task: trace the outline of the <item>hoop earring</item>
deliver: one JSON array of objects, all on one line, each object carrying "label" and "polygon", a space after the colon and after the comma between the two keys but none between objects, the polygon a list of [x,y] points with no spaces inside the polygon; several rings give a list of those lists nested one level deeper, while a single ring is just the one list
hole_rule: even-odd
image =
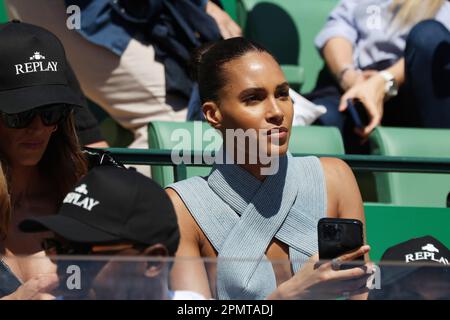
[{"label": "hoop earring", "polygon": [[58,125],[56,124],[53,129],[52,132],[53,132],[57,131],[58,127]]}]

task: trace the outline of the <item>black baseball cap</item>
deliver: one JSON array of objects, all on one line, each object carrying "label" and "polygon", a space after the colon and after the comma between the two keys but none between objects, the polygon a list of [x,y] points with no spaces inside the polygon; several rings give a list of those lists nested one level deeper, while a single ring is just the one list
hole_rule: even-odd
[{"label": "black baseball cap", "polygon": [[99,244],[125,241],[148,245],[160,243],[167,247],[170,255],[174,254],[178,246],[179,240],[179,230],[176,215],[172,203],[165,191],[154,181],[135,171],[111,166],[101,166],[93,169],[84,177],[80,181],[74,189],[66,195],[58,214],[27,219],[18,224],[20,229],[25,232],[38,232],[50,230],[69,241],[80,243]]},{"label": "black baseball cap", "polygon": [[84,99],[75,76],[67,61],[65,51],[61,42],[56,36],[47,30],[37,26],[15,20],[4,24],[0,24],[0,111],[5,113],[14,114],[50,104],[64,104],[74,106],[85,106]]},{"label": "black baseball cap", "polygon": [[446,274],[450,271],[450,250],[441,242],[432,236],[427,236],[411,239],[388,248],[384,253],[380,261],[381,283],[381,290],[372,290],[369,298],[374,299],[382,298],[385,293],[383,289],[389,288],[389,286],[414,273],[423,270],[431,270],[434,272],[442,272]]}]

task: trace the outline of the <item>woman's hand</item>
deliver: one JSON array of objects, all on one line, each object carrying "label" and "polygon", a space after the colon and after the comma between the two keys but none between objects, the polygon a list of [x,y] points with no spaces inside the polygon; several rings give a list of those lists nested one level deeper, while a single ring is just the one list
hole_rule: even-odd
[{"label": "woman's hand", "polygon": [[363,138],[367,138],[372,131],[380,124],[383,116],[385,92],[385,81],[383,77],[377,73],[368,79],[351,87],[341,98],[339,109],[342,112],[346,110],[347,106],[347,99],[358,100],[364,105],[370,120],[369,124],[364,129],[355,129],[355,132]]},{"label": "woman's hand", "polygon": [[218,6],[214,2],[208,1],[206,8],[206,12],[212,17],[213,17],[217,24],[219,28],[221,34],[224,39],[228,39],[229,38],[242,36],[242,32],[240,27],[236,24],[230,16]]},{"label": "woman's hand", "polygon": [[58,278],[56,274],[44,274],[35,276],[26,282],[21,285],[15,292],[1,299],[8,300],[52,300],[56,298],[52,295],[48,293],[52,291],[57,287],[59,283]]},{"label": "woman's hand", "polygon": [[283,283],[270,298],[287,299],[335,299],[343,296],[347,297],[363,293],[368,291],[367,282],[373,271],[373,263],[367,263],[361,267],[356,267],[345,270],[338,270],[336,267],[336,262],[342,263],[351,261],[368,253],[371,248],[366,245],[356,250],[351,252],[331,261],[321,264],[318,260],[318,255],[313,256],[291,279]]},{"label": "woman's hand", "polygon": [[351,69],[344,73],[344,74],[339,85],[341,86],[342,90],[347,91],[354,86],[363,82],[371,77],[377,73],[377,71],[375,70],[366,70],[362,71],[358,69]]}]

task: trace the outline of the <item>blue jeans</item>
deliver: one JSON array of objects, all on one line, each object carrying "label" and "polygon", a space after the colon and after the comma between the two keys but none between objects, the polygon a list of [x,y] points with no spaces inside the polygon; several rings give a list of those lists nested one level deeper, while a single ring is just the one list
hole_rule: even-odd
[{"label": "blue jeans", "polygon": [[[385,104],[382,125],[388,126],[409,127],[444,128],[450,128],[450,33],[445,26],[434,20],[427,20],[417,24],[410,32],[408,36],[405,51],[405,83],[399,91],[399,95]],[[368,153],[368,146],[360,146],[359,139],[354,133],[347,115],[338,111],[339,104],[342,93],[339,87],[326,70],[321,75],[315,92],[307,96],[316,104],[323,105],[327,108],[327,113],[318,120],[316,124],[338,127],[343,135],[347,153]],[[382,70],[389,66],[381,62],[368,69]]]}]

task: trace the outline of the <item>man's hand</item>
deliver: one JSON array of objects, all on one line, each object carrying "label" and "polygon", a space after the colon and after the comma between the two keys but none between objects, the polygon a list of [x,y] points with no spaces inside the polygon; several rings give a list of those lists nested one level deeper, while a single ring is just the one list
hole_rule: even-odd
[{"label": "man's hand", "polygon": [[206,12],[215,20],[219,28],[221,34],[224,39],[228,39],[229,38],[242,36],[242,31],[240,27],[235,23],[229,15],[218,6],[214,2],[208,1],[206,8]]}]

